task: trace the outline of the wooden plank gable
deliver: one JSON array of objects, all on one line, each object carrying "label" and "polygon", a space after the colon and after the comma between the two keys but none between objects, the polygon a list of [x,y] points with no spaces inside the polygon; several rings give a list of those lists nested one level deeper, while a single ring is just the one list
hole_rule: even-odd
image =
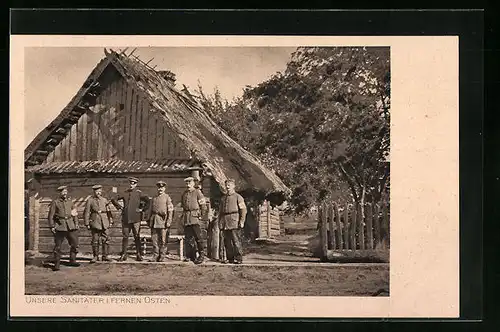
[{"label": "wooden plank gable", "polygon": [[158,119],[152,111],[152,104],[143,98],[141,94],[116,72],[113,74],[107,73],[106,78],[109,82],[104,87],[93,106],[73,125],[65,129],[65,136],[53,151],[49,153],[45,161],[76,161],[110,159],[133,160],[153,160],[189,157],[189,153],[180,140],[166,125],[162,119]]}]

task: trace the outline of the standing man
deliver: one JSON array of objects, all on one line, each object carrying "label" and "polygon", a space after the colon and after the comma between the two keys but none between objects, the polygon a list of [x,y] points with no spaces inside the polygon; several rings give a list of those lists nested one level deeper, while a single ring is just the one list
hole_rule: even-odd
[{"label": "standing man", "polygon": [[202,215],[204,215],[206,207],[204,195],[202,194],[201,190],[195,188],[195,181],[193,177],[189,177],[184,180],[188,189],[182,194],[181,203],[183,209],[183,213],[181,217],[181,221],[184,227],[184,233],[186,237],[186,243],[191,243],[196,242],[198,252],[199,256],[196,258],[191,255],[191,260],[193,260],[195,264],[199,264],[203,263],[205,255],[204,252],[205,247],[201,232],[200,222]]},{"label": "standing man", "polygon": [[[129,188],[122,194],[117,195],[112,201],[113,205],[122,212],[122,252],[119,261],[126,261],[128,257],[127,250],[130,231],[132,231],[134,237],[136,250],[136,261],[143,261],[141,250],[140,227],[142,216],[142,212],[146,209],[149,202],[149,197],[141,192],[137,187],[138,179],[134,177],[129,177]],[[123,208],[118,202],[121,198],[124,203]]]},{"label": "standing man", "polygon": [[54,236],[55,241],[54,254],[55,261],[53,271],[60,271],[61,245],[66,238],[70,246],[70,266],[79,266],[80,264],[76,262],[76,257],[78,250],[78,228],[79,228],[76,208],[73,200],[68,197],[68,191],[67,186],[61,186],[56,189],[60,192],[59,197],[53,200],[49,208],[48,218],[49,226]]},{"label": "standing man", "polygon": [[109,250],[109,238],[106,230],[113,224],[112,214],[109,206],[110,202],[102,196],[102,185],[95,185],[91,188],[94,190],[94,195],[87,200],[84,212],[84,222],[86,227],[91,231],[92,237],[91,243],[93,254],[93,258],[89,263],[94,263],[99,260],[99,243],[102,238],[102,261],[112,261],[108,258]]},{"label": "standing man", "polygon": [[226,256],[230,263],[241,264],[243,255],[240,234],[244,226],[246,218],[247,210],[243,197],[239,194],[235,192],[235,182],[232,178],[225,181],[226,190],[227,192],[221,198],[219,214],[219,222],[220,228],[223,233],[224,245],[226,252]]},{"label": "standing man", "polygon": [[167,246],[174,209],[170,196],[165,193],[166,187],[166,183],[163,181],[157,181],[157,188],[158,194],[152,198],[151,205],[151,213],[148,222],[151,232],[151,236],[154,252],[152,261],[162,262],[166,254],[168,254],[167,250]]}]

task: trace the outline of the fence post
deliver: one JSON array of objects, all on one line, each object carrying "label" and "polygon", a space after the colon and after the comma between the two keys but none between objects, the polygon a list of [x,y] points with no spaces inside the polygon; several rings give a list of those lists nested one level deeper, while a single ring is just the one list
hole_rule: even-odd
[{"label": "fence post", "polygon": [[321,260],[326,260],[327,256],[327,225],[327,212],[324,204],[322,204],[319,211],[320,211],[320,238],[321,250],[321,254],[320,256]]},{"label": "fence post", "polygon": [[273,237],[271,235],[271,214],[270,205],[269,201],[266,201],[267,210],[266,211],[267,215],[266,216],[267,222],[267,226],[268,238],[269,238]]},{"label": "fence post", "polygon": [[373,229],[372,216],[372,204],[368,203],[366,207],[366,217],[367,237],[367,241],[368,249],[374,249]]},{"label": "fence post", "polygon": [[343,238],[341,225],[340,220],[340,216],[338,206],[335,202],[334,204],[334,212],[336,227],[337,233],[336,231],[337,239],[337,243],[338,249],[342,250],[343,248]]},{"label": "fence post", "polygon": [[209,229],[210,238],[209,236],[210,242],[209,241],[210,256],[208,256],[212,259],[218,260],[219,258],[219,246],[221,245],[219,239],[220,241],[220,230],[218,222],[218,218],[209,223],[208,231]]},{"label": "fence post", "polygon": [[365,207],[361,204],[358,204],[357,206],[358,214],[357,212],[358,220],[358,226],[359,224],[358,231],[358,236],[359,248],[360,250],[364,250],[365,248],[364,229],[364,220],[362,210]]},{"label": "fence post", "polygon": [[357,248],[356,238],[357,214],[357,208],[356,204],[353,204],[352,207],[351,229],[350,232],[351,232],[350,236],[351,242],[351,249],[355,251]]},{"label": "fence post", "polygon": [[262,227],[261,216],[262,204],[258,204],[255,211],[255,218],[257,225],[257,236],[258,238],[262,238]]},{"label": "fence post", "polygon": [[334,221],[335,223],[334,216],[334,212],[333,205],[331,204],[327,204],[328,219],[329,229],[329,234],[328,249],[336,249],[335,237],[334,228]]},{"label": "fence post", "polygon": [[383,213],[381,225],[381,231],[382,235],[383,247],[386,248],[389,246],[389,222],[388,207],[386,203],[384,203],[383,208]]},{"label": "fence post", "polygon": [[28,204],[29,204],[29,244],[29,250],[38,251],[39,245],[39,220],[40,202],[37,198],[37,194],[35,194],[31,196],[30,195]]},{"label": "fence post", "polygon": [[285,233],[285,222],[283,218],[282,212],[279,210],[278,209],[279,227],[279,233],[280,235],[284,235]]},{"label": "fence post", "polygon": [[350,227],[349,222],[349,209],[348,204],[346,204],[344,210],[343,218],[344,244],[344,249],[350,249],[349,236],[349,231]]},{"label": "fence post", "polygon": [[380,216],[380,205],[378,204],[376,204],[375,208],[375,212],[373,220],[374,225],[375,237],[375,248],[378,248],[381,244],[381,235]]}]

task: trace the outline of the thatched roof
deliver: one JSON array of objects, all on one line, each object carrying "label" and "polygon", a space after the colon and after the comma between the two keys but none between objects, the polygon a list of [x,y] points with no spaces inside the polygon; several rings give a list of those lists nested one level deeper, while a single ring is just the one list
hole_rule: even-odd
[{"label": "thatched roof", "polygon": [[227,178],[235,178],[239,189],[270,193],[282,193],[289,196],[290,191],[273,171],[267,168],[252,154],[243,148],[223,131],[208,115],[196,101],[177,89],[169,82],[163,78],[161,73],[153,69],[141,61],[117,52],[105,50],[106,57],[98,64],[80,90],[52,123],[43,130],[37,136],[25,150],[25,164],[30,167],[41,163],[49,150],[57,144],[58,129],[70,127],[91,105],[93,96],[92,88],[106,67],[112,65],[128,83],[135,87],[146,99],[150,101],[153,107],[150,111],[163,121],[170,130],[175,133],[191,152],[193,157],[200,162],[205,170],[213,176],[218,183],[222,185]]}]

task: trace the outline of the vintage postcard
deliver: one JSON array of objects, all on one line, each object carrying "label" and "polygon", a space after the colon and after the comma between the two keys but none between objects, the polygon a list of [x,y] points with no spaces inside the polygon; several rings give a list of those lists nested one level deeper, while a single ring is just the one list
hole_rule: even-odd
[{"label": "vintage postcard", "polygon": [[459,314],[458,55],[458,37],[196,36],[16,36],[11,36],[10,182],[11,188],[9,287],[10,315],[14,317],[347,317],[428,317],[457,318]]}]

